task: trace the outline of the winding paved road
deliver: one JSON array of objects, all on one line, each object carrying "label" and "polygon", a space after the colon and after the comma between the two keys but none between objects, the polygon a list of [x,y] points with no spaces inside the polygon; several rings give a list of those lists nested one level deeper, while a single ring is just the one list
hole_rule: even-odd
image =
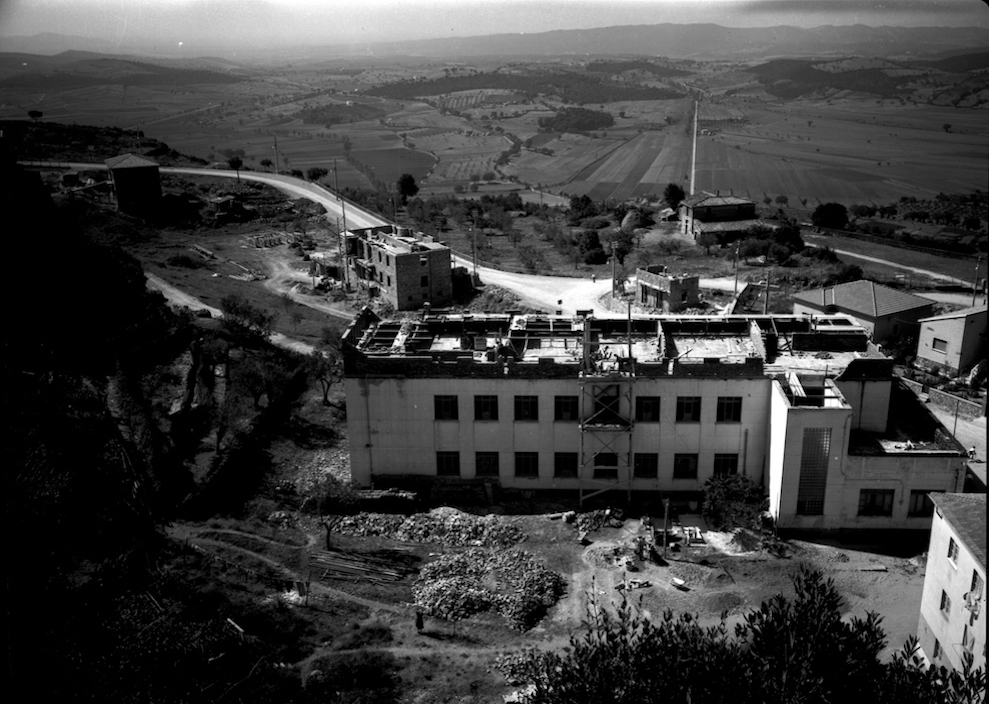
[{"label": "winding paved road", "polygon": [[[601,308],[600,298],[608,292],[610,283],[607,277],[593,281],[587,278],[548,276],[516,273],[478,266],[477,272],[483,282],[501,287],[518,295],[523,302],[534,307],[561,311],[568,315],[575,314],[576,310]],[[268,184],[291,196],[307,198],[321,205],[327,212],[327,219],[343,218],[346,210],[347,228],[363,228],[387,225],[391,222],[368,212],[351,203],[345,203],[333,192],[317,184],[286,175],[252,171],[233,172],[228,170],[186,167],[161,167],[162,173],[240,179]],[[290,284],[283,292],[288,292],[296,301],[337,317],[350,317],[345,310],[324,303],[315,305],[304,296],[292,293]],[[700,280],[701,288],[731,291],[734,287],[733,277]],[[930,271],[876,259],[875,261],[939,279],[965,284],[960,280]],[[79,170],[105,169],[104,164],[70,162],[56,165]],[[941,294],[930,298],[962,303],[966,294]],[[472,270],[470,259],[454,256],[455,263]],[[869,258],[835,249],[838,254],[847,254],[864,260]],[[27,165],[44,165],[50,162],[21,162]]]}]

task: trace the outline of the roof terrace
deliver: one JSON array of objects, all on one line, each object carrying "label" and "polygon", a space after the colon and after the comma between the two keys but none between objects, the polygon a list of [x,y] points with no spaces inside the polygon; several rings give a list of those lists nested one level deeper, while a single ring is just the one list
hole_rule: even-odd
[{"label": "roof terrace", "polygon": [[[549,364],[572,365],[572,372],[647,374],[701,373],[758,374],[781,374],[792,370],[835,377],[857,358],[884,358],[870,348],[865,331],[840,317],[826,320],[804,316],[654,316],[616,317],[490,314],[425,315],[417,319],[381,320],[367,308],[358,315],[345,334],[344,341],[367,361],[411,359],[484,364],[543,365]],[[737,365],[730,371],[726,365]]]}]

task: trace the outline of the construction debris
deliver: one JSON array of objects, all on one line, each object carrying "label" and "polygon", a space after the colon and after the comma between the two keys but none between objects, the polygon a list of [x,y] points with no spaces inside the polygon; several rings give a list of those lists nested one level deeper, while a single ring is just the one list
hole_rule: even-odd
[{"label": "construction debris", "polygon": [[555,604],[565,591],[565,580],[557,573],[549,570],[531,555],[521,550],[504,550],[471,548],[460,553],[444,555],[423,568],[413,587],[416,606],[429,614],[453,621],[461,620],[485,611],[494,610],[506,619],[511,627],[523,631],[535,627],[548,608]]},{"label": "construction debris", "polygon": [[425,513],[414,514],[409,516],[374,513],[365,513],[343,518],[336,528],[337,532],[348,535],[384,537],[406,542],[436,543],[449,547],[508,547],[525,540],[525,532],[510,519],[493,515],[481,516],[465,513],[451,507],[440,507]]}]

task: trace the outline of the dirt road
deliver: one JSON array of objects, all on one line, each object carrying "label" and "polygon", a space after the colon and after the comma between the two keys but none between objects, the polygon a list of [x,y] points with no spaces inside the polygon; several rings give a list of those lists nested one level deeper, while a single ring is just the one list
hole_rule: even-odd
[{"label": "dirt road", "polygon": [[[168,302],[174,305],[188,308],[194,311],[206,310],[215,318],[222,317],[222,311],[214,307],[210,306],[150,273],[146,273],[147,287],[162,293]],[[306,355],[311,354],[315,348],[311,345],[288,337],[281,333],[274,332],[270,335],[269,340],[277,346]]]}]

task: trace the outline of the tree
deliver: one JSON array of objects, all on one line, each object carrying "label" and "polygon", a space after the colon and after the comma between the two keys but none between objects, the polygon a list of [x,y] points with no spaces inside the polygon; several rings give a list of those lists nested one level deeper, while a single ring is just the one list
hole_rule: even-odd
[{"label": "tree", "polygon": [[819,571],[803,568],[792,577],[795,595],[792,599],[779,594],[749,613],[731,636],[725,624],[703,628],[691,614],[666,611],[661,618],[648,618],[622,598],[614,611],[598,606],[598,595],[590,593],[584,633],[571,636],[569,647],[562,652],[530,650],[497,661],[498,668],[516,684],[531,684],[525,700],[530,704],[561,704],[573,702],[609,702],[617,704],[724,702],[734,704],[865,701],[881,704],[942,704],[983,701],[986,683],[985,671],[969,668],[960,673],[933,666],[927,669],[915,655],[916,641],[911,639],[890,664],[878,659],[886,641],[878,616],[870,611],[864,618],[841,619],[842,600],[831,580],[826,580]]},{"label": "tree", "polygon": [[950,133],[952,127],[950,123],[943,123],[943,128],[946,133]]},{"label": "tree", "polygon": [[598,209],[596,205],[586,194],[582,196],[574,196],[570,198],[568,216],[570,224],[577,224],[586,219],[598,215]]},{"label": "tree", "polygon": [[340,349],[340,334],[332,328],[327,327],[322,329],[322,335],[319,346],[311,353],[307,360],[307,370],[311,378],[315,378],[320,384],[322,389],[324,406],[331,406],[340,410],[344,410],[345,406],[341,404],[335,404],[330,401],[330,393],[335,385],[343,380],[343,364]]},{"label": "tree", "polygon": [[267,170],[267,169],[273,165],[273,163],[270,159],[266,158],[263,159],[259,161],[260,165]]},{"label": "tree", "polygon": [[781,194],[775,198],[775,202],[782,207],[788,205],[788,196]]},{"label": "tree", "polygon": [[679,184],[673,183],[669,183],[664,190],[664,198],[670,208],[676,210],[685,197],[686,195],[684,190]]},{"label": "tree", "polygon": [[718,238],[716,233],[704,231],[699,234],[696,240],[697,245],[703,247],[707,255],[710,255],[710,249],[718,244]]},{"label": "tree", "polygon": [[702,497],[702,513],[706,521],[717,530],[729,530],[736,527],[749,528],[758,528],[765,500],[761,488],[746,476],[737,474],[714,475],[704,483]]},{"label": "tree", "polygon": [[243,160],[239,157],[235,156],[228,159],[228,164],[229,167],[237,172],[237,178],[239,182],[239,171],[243,164]]},{"label": "tree", "polygon": [[845,206],[834,202],[829,202],[817,206],[812,214],[811,219],[815,226],[833,229],[843,229],[848,223],[848,214]]},{"label": "tree", "polygon": [[328,175],[328,169],[321,167],[310,167],[306,172],[306,176],[308,180],[313,181],[317,181],[324,177]]},{"label": "tree", "polygon": [[29,110],[28,115],[36,124],[43,116],[43,112],[36,110]]},{"label": "tree", "polygon": [[225,331],[238,341],[242,343],[251,343],[261,340],[266,340],[271,333],[275,317],[261,309],[254,306],[237,294],[232,294],[223,298],[220,306],[223,313],[222,324]]},{"label": "tree", "polygon": [[607,254],[602,246],[598,232],[595,230],[582,230],[577,238],[577,247],[585,263],[591,265],[602,264],[607,261]]},{"label": "tree", "polygon": [[419,192],[419,188],[415,181],[414,177],[410,174],[404,172],[399,178],[397,182],[397,189],[402,199],[403,207],[407,202],[409,197],[413,197]]}]

